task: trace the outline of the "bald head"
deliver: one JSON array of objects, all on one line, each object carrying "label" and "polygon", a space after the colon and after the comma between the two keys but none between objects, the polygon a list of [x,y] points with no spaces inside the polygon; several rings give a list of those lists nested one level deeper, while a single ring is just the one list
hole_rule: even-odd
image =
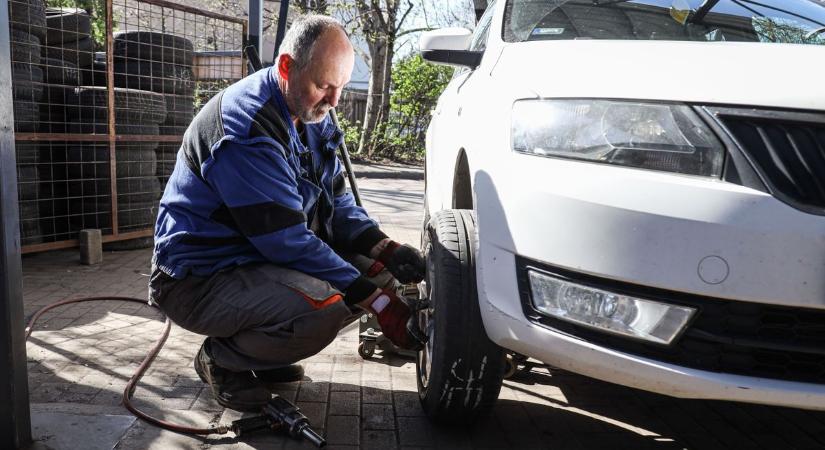
[{"label": "bald head", "polygon": [[338,37],[343,38],[350,47],[349,40],[341,23],[333,18],[323,15],[311,14],[298,17],[287,32],[281,45],[279,51],[280,54],[287,54],[291,56],[295,62],[296,69],[301,70],[309,64],[316,46],[321,40],[322,36],[329,34],[330,31],[337,31]]},{"label": "bald head", "polygon": [[314,123],[323,120],[330,109],[336,106],[344,86],[349,82],[354,64],[354,50],[342,26],[331,17],[317,16],[303,16],[290,29],[287,36],[290,40],[285,39],[277,62],[279,82],[292,118],[297,122]]}]

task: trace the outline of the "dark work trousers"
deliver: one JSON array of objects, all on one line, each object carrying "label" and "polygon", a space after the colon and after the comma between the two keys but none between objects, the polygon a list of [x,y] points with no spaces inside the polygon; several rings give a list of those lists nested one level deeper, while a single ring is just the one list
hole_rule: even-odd
[{"label": "dark work trousers", "polygon": [[[153,270],[149,285],[150,299],[177,325],[192,332],[209,337],[213,360],[218,366],[234,371],[273,369],[286,366],[316,354],[332,342],[348,317],[358,313],[345,305],[342,294],[328,283],[303,273],[268,263],[255,263],[220,271],[208,277],[189,276],[180,280],[172,278],[157,269]],[[394,288],[397,282],[385,269],[370,277],[369,270],[374,261],[359,255],[344,255],[347,260],[380,287]]]}]

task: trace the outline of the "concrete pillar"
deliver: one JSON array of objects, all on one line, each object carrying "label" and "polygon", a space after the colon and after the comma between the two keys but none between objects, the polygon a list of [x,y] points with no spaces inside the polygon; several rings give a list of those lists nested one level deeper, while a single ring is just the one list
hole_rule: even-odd
[{"label": "concrete pillar", "polygon": [[101,263],[103,261],[102,238],[101,230],[97,229],[85,229],[80,231],[79,239],[80,255],[80,262],[84,265],[93,265]]}]

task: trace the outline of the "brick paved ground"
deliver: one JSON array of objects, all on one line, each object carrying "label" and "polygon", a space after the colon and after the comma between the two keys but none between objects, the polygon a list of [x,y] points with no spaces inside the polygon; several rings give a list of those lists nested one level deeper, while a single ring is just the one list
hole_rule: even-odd
[{"label": "brick paved ground", "polygon": [[[343,330],[339,339],[318,355],[304,361],[308,381],[280,386],[277,392],[298,404],[316,427],[326,435],[331,448],[550,448],[554,449],[629,448],[757,449],[825,448],[825,414],[786,409],[716,402],[678,400],[615,386],[568,373],[540,371],[506,382],[493,415],[469,430],[434,429],[422,416],[417,401],[414,363],[397,357],[381,357],[365,362],[357,354],[357,327]],[[131,303],[103,302],[74,305],[44,315],[28,343],[31,400],[36,413],[45,411],[129,417],[118,402],[127,380],[162,329],[158,314],[147,306]],[[105,254],[105,264],[92,267],[79,266],[76,251],[55,252],[24,257],[24,294],[27,315],[55,300],[74,296],[109,295],[146,297],[149,250]],[[239,414],[219,407],[195,375],[191,362],[202,338],[174,327],[168,343],[134,395],[137,405],[161,417],[195,426],[233,421]],[[361,180],[362,194],[371,213],[395,239],[417,244],[423,183],[416,179],[372,178]],[[219,448],[235,449],[312,448],[274,435],[260,435],[241,440],[228,437],[195,438],[162,431],[135,420],[116,445],[120,449]],[[81,433],[61,440],[45,424],[37,433],[45,445],[82,449],[92,448],[89,437]]]}]

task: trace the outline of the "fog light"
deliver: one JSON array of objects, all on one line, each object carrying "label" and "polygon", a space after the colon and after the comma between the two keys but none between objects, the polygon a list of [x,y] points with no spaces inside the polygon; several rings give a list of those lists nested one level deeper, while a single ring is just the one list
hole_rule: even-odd
[{"label": "fog light", "polygon": [[542,313],[572,323],[616,334],[650,341],[662,344],[670,344],[686,326],[696,309],[623,295],[589,287],[557,278],[538,271],[528,270],[533,306]]}]

